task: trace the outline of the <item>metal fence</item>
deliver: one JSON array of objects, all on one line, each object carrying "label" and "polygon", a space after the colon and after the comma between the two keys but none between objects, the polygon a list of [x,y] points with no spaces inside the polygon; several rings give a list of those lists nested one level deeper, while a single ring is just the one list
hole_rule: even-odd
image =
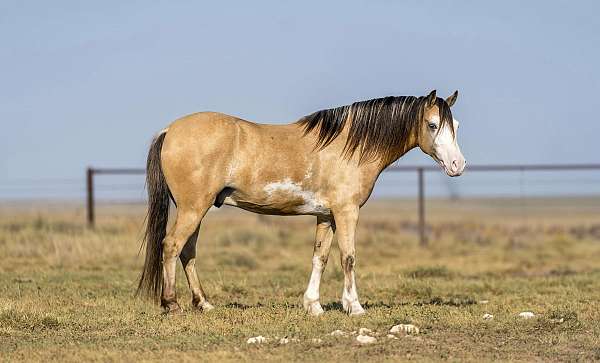
[{"label": "metal fence", "polygon": [[[417,195],[418,215],[418,227],[420,244],[426,246],[428,242],[426,227],[425,194],[425,173],[432,171],[439,171],[439,166],[410,166],[392,165],[384,171],[388,173],[398,172],[409,173],[416,173],[418,191]],[[514,172],[537,171],[571,171],[600,170],[600,164],[531,164],[529,165],[469,165],[467,168],[468,172]],[[87,221],[89,226],[93,228],[95,221],[95,206],[94,187],[95,177],[101,175],[144,175],[146,170],[137,168],[93,168],[91,167],[86,169],[86,193]]]}]

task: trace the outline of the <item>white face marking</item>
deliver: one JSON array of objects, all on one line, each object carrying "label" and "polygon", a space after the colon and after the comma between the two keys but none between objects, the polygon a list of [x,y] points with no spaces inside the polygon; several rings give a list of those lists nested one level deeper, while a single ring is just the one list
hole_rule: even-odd
[{"label": "white face marking", "polygon": [[[441,129],[437,130],[430,130],[434,138],[433,142],[434,146],[446,145],[451,144],[455,142],[455,138],[452,134],[452,131],[448,125],[446,125]],[[440,122],[440,118],[436,114],[430,121],[430,123],[434,123],[439,129]],[[454,120],[454,128],[456,132],[458,121]]]},{"label": "white face marking", "polygon": [[[432,156],[445,170],[448,175],[453,176],[460,175],[464,169],[465,163],[464,157],[461,152],[457,142],[457,131],[459,124],[458,120],[453,120],[454,135],[449,125],[444,125],[443,129],[429,130],[433,139],[432,146]],[[435,123],[439,129],[440,121],[439,116],[435,115],[430,121],[431,123]]]},{"label": "white face marking", "polygon": [[303,198],[304,204],[298,207],[297,211],[300,213],[320,213],[329,214],[329,209],[325,207],[323,201],[319,200],[315,193],[311,191],[302,189],[301,183],[294,183],[289,177],[280,182],[275,182],[267,184],[264,188],[269,197],[273,197],[276,193],[288,194],[295,197]]},{"label": "white face marking", "polygon": [[[434,148],[436,147],[440,147],[446,145],[450,145],[454,143],[455,139],[452,134],[452,131],[448,125],[446,125],[441,129],[439,130],[434,140]],[[439,118],[436,117],[436,124],[439,126],[440,123]]]}]

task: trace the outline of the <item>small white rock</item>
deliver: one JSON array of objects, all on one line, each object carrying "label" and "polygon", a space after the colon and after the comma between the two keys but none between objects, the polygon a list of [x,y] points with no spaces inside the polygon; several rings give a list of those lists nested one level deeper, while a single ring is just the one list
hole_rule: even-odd
[{"label": "small white rock", "polygon": [[477,303],[481,304],[488,304],[489,302],[489,300],[482,300]]},{"label": "small white rock", "polygon": [[247,344],[258,344],[266,342],[266,338],[262,336],[258,336],[256,337],[252,337],[247,340]]},{"label": "small white rock", "polygon": [[283,339],[282,337],[279,341],[279,344],[282,345],[288,344],[289,343],[289,339],[285,337]]},{"label": "small white rock", "polygon": [[529,319],[535,317],[535,314],[533,312],[525,311],[520,313],[519,316],[520,317],[524,319]]},{"label": "small white rock", "polygon": [[359,335],[368,335],[373,333],[373,331],[367,328],[360,328],[358,332]]},{"label": "small white rock", "polygon": [[318,344],[322,343],[322,339],[318,338],[313,338],[312,341],[312,343],[317,344]]},{"label": "small white rock", "polygon": [[418,327],[412,324],[400,324],[394,326],[390,329],[390,333],[396,333],[403,332],[407,334],[419,334],[419,331],[420,332]]},{"label": "small white rock", "polygon": [[399,339],[395,336],[391,334],[388,334],[387,337],[389,339],[397,339],[395,340]]},{"label": "small white rock", "polygon": [[330,333],[331,336],[344,336],[347,334],[343,331],[338,329]]},{"label": "small white rock", "polygon": [[483,319],[486,320],[491,320],[495,317],[492,314],[486,313],[483,315]]},{"label": "small white rock", "polygon": [[376,342],[376,338],[366,335],[358,335],[356,338],[357,341],[361,344],[371,344]]}]

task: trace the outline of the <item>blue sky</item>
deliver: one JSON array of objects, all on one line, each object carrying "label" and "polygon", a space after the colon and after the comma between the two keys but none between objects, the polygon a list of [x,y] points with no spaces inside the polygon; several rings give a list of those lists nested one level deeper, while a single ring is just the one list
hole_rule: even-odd
[{"label": "blue sky", "polygon": [[[527,163],[598,162],[600,65],[600,3],[593,1],[513,1],[491,2],[469,1],[242,1],[238,2],[110,1],[5,1],[0,2],[0,117],[3,137],[0,146],[0,182],[46,178],[80,178],[86,165],[119,167],[142,166],[152,135],[178,116],[202,110],[220,111],[251,120],[269,123],[291,122],[318,109],[389,95],[422,95],[435,88],[444,97],[457,88],[461,94],[453,111],[461,126],[459,142],[469,163]],[[434,163],[414,150],[406,158],[405,164]]]}]

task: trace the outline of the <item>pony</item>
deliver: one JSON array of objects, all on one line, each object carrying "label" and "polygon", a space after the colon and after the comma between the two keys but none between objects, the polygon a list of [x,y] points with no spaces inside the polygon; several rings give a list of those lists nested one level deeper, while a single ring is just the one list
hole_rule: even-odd
[{"label": "pony", "polygon": [[[181,312],[182,308],[177,301],[175,286],[176,259],[182,263],[192,295],[192,307],[204,311],[212,309],[196,273],[196,243],[202,219],[212,206],[230,205],[256,213],[274,215],[316,215],[316,229],[311,274],[303,300],[304,309],[313,316],[324,313],[319,300],[320,280],[327,263],[334,233],[340,250],[340,261],[344,275],[342,307],[349,315],[359,315],[365,312],[359,301],[355,279],[355,235],[360,208],[366,203],[381,172],[393,162],[417,146],[436,161],[449,176],[461,176],[466,164],[457,142],[458,121],[453,118],[451,110],[458,96],[458,90],[446,99],[437,97],[435,89],[426,96],[392,96],[357,102],[344,106],[315,112],[292,123],[282,125],[260,124],[217,112],[200,112],[180,118],[156,135],[149,148],[146,179],[149,201],[144,239],[146,255],[136,294],[145,294],[159,300],[165,313]],[[177,208],[176,219],[167,232],[170,201]]]}]

